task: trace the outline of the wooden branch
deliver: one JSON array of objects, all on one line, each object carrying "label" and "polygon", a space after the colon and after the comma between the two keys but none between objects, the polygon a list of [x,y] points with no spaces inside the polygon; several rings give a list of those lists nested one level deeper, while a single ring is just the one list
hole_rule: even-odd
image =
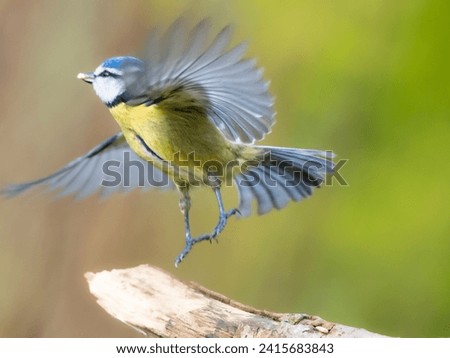
[{"label": "wooden branch", "polygon": [[85,274],[91,292],[97,299],[98,304],[112,316],[147,336],[160,337],[215,337],[219,338],[236,337],[273,337],[309,338],[326,337],[332,338],[341,337],[384,337],[365,330],[328,322],[316,316],[295,313],[291,314],[274,313],[247,306],[193,283],[184,283],[158,268],[143,265],[134,268]]}]

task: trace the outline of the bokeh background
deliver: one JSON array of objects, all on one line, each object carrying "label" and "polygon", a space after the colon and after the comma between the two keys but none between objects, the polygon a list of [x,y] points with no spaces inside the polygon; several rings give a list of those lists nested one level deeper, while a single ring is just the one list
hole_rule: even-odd
[{"label": "bokeh background", "polygon": [[[134,192],[101,200],[96,196],[80,201],[65,198],[56,200],[50,195],[28,195],[10,200],[0,199],[0,337],[138,337],[137,333],[105,314],[90,295],[83,276],[84,272],[129,267],[147,263],[163,268],[183,280],[192,280],[234,299],[259,308],[283,312],[304,312],[319,315],[326,319],[388,335],[407,337],[450,337],[449,115],[449,1],[422,0],[260,1],[50,1],[0,0],[0,185],[47,175],[117,131],[117,126],[90,87],[75,79],[77,72],[92,70],[104,59],[113,55],[136,54],[142,47],[147,32],[153,25],[167,25],[182,12],[195,19],[210,15],[217,29],[230,22],[236,25],[234,40],[249,39],[249,55],[257,58],[276,98],[277,123],[264,144],[331,149],[348,162],[341,171],[349,185],[322,188],[310,199],[262,217],[230,221],[218,245],[199,244],[178,270],[173,267],[173,260],[183,246],[183,223],[176,193]],[[206,188],[193,193],[193,233],[203,233],[216,223],[215,199]],[[234,191],[226,190],[227,207],[238,203]]]}]

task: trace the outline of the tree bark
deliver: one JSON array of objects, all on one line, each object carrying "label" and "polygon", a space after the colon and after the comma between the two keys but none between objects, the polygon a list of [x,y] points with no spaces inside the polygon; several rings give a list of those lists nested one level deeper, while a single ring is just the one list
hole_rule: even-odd
[{"label": "tree bark", "polygon": [[134,268],[116,270],[85,274],[91,292],[97,299],[98,304],[113,317],[134,328],[146,336],[161,337],[207,337],[226,338],[233,337],[310,338],[327,337],[331,338],[342,337],[385,337],[366,330],[329,322],[313,315],[298,313],[276,313],[257,309],[240,303],[193,283],[183,283],[160,269],[146,265],[142,265]]}]

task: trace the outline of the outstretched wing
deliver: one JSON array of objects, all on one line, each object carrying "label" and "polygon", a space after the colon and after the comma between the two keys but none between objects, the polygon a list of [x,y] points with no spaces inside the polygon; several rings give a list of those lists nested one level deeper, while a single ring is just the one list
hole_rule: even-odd
[{"label": "outstretched wing", "polygon": [[243,57],[247,46],[242,43],[228,50],[231,34],[230,26],[223,28],[217,35],[212,42],[208,40],[211,24],[206,20],[201,21],[192,29],[187,28],[184,18],[179,18],[163,35],[156,29],[150,33],[148,44],[148,53],[144,56],[147,67],[148,89],[147,100],[139,99],[137,104],[162,100],[173,91],[179,94],[184,91],[197,100],[201,105],[206,107],[208,117],[227,138],[232,141],[246,143],[252,143],[263,138],[269,131],[274,122],[273,98],[268,91],[268,83],[262,77],[262,70],[256,67],[254,59],[244,61]]},{"label": "outstretched wing", "polygon": [[74,195],[78,198],[83,198],[97,191],[104,195],[119,191],[128,191],[138,187],[145,189],[156,187],[163,189],[173,188],[174,184],[167,175],[151,164],[138,157],[129,147],[122,133],[119,133],[100,144],[84,155],[76,159],[55,173],[43,178],[34,181],[8,186],[0,192],[7,196],[16,196],[29,189],[36,187],[46,187],[48,191],[58,191],[60,196]]}]

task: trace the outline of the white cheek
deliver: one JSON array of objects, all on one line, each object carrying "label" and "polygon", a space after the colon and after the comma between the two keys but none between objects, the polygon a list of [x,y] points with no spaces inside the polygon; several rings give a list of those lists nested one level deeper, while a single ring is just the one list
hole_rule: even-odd
[{"label": "white cheek", "polygon": [[110,77],[107,78],[99,77],[94,80],[93,86],[96,93],[102,101],[102,102],[107,103],[113,102],[118,96],[122,94],[125,90],[124,86],[122,82]]}]

